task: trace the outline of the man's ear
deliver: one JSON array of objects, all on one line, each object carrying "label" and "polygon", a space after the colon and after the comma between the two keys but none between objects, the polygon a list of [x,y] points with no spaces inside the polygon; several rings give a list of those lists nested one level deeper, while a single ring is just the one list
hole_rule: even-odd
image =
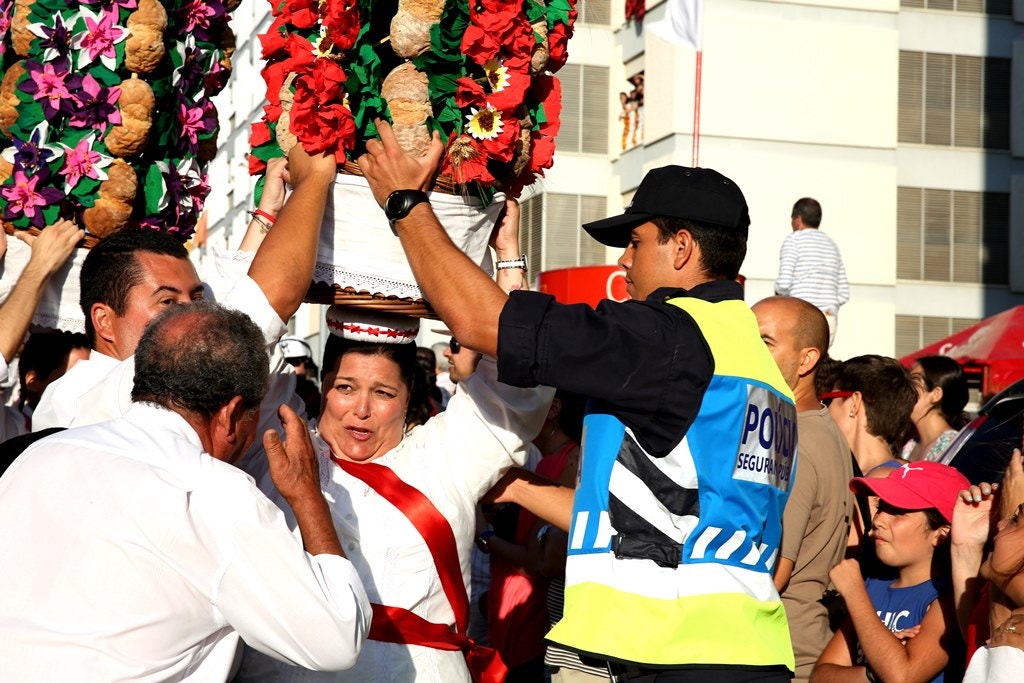
[{"label": "man's ear", "polygon": [[676,270],[680,270],[692,259],[697,258],[699,262],[699,248],[689,231],[685,229],[680,229],[675,233],[671,239],[675,246],[673,257],[673,263]]},{"label": "man's ear", "polygon": [[97,302],[93,304],[90,310],[90,314],[94,330],[97,338],[103,339],[109,343],[113,343],[115,335],[113,328],[115,320],[117,316],[113,309],[107,304]]},{"label": "man's ear", "polygon": [[800,350],[800,362],[797,369],[799,376],[803,377],[814,371],[821,357],[821,351],[813,347],[809,347]]},{"label": "man's ear", "polygon": [[215,418],[216,426],[227,441],[231,443],[236,443],[240,438],[240,425],[247,411],[244,407],[241,396],[234,396],[217,411]]}]

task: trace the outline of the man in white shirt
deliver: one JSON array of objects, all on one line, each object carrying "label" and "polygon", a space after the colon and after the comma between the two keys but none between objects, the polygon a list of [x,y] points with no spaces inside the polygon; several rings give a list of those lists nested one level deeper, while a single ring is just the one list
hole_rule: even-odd
[{"label": "man in white shirt", "polygon": [[[55,427],[80,426],[118,417],[128,409],[134,368],[131,357],[146,325],[166,307],[202,299],[203,287],[183,247],[173,238],[155,233],[130,232],[112,235],[92,250],[82,267],[82,306],[93,351],[87,361],[81,362],[46,390],[33,416],[34,431]],[[221,303],[247,314],[261,327],[274,372],[261,417],[262,429],[277,426],[276,406],[293,400],[295,375],[288,371],[277,342],[287,330],[286,321],[296,312],[311,280],[324,204],[337,170],[332,156],[309,157],[298,145],[289,155],[289,175],[294,189],[252,261],[247,275],[240,278]]]},{"label": "man in white shirt", "polygon": [[280,407],[286,442],[273,429],[263,436],[272,478],[296,516],[303,541],[291,534],[280,511],[235,464],[256,436],[258,410],[269,378],[261,330],[244,314],[207,303],[173,308],[150,325],[138,345],[132,406],[124,416],[109,422],[64,431],[31,445],[0,480],[0,582],[11,589],[0,603],[0,638],[5,650],[0,666],[4,681],[81,680],[162,681],[166,680],[227,681],[240,639],[275,658],[319,670],[340,670],[353,665],[369,629],[371,609],[359,577],[343,553],[320,488],[317,460],[303,422],[286,406]]},{"label": "man in white shirt", "polygon": [[849,285],[841,255],[836,245],[830,237],[819,230],[822,214],[820,203],[811,198],[801,198],[795,204],[791,213],[792,233],[785,238],[780,250],[780,263],[779,274],[775,284],[775,294],[796,297],[809,302],[821,310],[829,325],[829,346],[834,340],[837,328],[838,309],[850,299]]}]

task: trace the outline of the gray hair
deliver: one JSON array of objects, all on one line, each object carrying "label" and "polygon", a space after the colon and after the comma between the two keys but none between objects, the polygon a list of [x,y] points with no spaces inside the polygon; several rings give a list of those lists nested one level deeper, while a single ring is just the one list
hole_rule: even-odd
[{"label": "gray hair", "polygon": [[240,396],[245,410],[257,409],[268,387],[268,360],[263,333],[247,315],[210,302],[197,302],[192,304],[172,306],[149,324],[140,341],[135,356],[135,380],[132,396],[133,401],[152,402],[173,410],[184,411],[208,418],[236,396]]}]

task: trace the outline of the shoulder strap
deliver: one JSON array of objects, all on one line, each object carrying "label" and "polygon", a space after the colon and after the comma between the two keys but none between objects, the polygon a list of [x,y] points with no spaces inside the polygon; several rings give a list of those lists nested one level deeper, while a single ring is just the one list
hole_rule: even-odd
[{"label": "shoulder strap", "polygon": [[332,454],[332,460],[347,473],[363,482],[397,508],[407,517],[424,539],[438,572],[443,589],[455,615],[458,633],[466,634],[469,612],[468,597],[460,566],[456,541],[450,525],[444,517],[421,491],[401,480],[390,468],[372,463],[357,464],[337,458]]}]

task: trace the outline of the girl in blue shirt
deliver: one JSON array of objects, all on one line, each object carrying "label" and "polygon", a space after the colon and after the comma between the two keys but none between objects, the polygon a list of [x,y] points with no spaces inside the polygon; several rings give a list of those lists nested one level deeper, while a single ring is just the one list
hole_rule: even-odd
[{"label": "girl in blue shirt", "polygon": [[953,508],[960,491],[971,487],[969,481],[952,467],[925,461],[905,464],[883,479],[853,478],[850,488],[856,493],[878,496],[879,502],[870,533],[878,558],[899,573],[892,580],[863,579],[857,560],[846,559],[829,572],[833,583],[845,600],[849,615],[820,657],[812,675],[812,683],[875,681],[910,683],[942,682],[951,655],[962,651],[950,587],[948,544]]}]

